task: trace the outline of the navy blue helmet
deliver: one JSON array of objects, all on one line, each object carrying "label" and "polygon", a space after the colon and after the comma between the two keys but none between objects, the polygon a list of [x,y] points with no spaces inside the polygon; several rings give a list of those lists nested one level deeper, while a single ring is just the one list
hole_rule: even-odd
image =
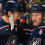
[{"label": "navy blue helmet", "polygon": [[13,13],[16,11],[23,12],[23,8],[21,4],[15,1],[7,1],[7,2],[4,9],[5,9],[4,11],[6,14],[9,10],[10,11]]},{"label": "navy blue helmet", "polygon": [[43,4],[35,4],[33,5],[32,5],[29,11],[29,13],[32,12],[41,12],[43,17],[45,13],[45,5]]},{"label": "navy blue helmet", "polygon": [[45,12],[45,5],[43,4],[36,4],[32,5],[31,9],[28,11],[33,12]]}]

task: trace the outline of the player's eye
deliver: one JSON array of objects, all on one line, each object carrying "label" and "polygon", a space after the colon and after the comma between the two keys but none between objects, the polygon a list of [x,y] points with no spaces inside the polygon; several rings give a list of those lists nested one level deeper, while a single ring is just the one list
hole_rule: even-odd
[{"label": "player's eye", "polygon": [[40,15],[35,15],[38,16]]},{"label": "player's eye", "polygon": [[34,15],[31,15],[31,17],[34,17]]}]

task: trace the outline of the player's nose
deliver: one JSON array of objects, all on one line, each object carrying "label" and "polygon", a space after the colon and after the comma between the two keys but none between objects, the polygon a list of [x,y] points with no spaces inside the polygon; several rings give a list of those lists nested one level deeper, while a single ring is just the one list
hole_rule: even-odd
[{"label": "player's nose", "polygon": [[20,19],[20,17],[17,18]]}]

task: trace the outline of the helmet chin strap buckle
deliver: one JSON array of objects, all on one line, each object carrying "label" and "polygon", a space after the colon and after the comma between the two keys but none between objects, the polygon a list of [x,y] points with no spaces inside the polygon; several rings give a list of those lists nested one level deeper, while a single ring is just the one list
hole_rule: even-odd
[{"label": "helmet chin strap buckle", "polygon": [[9,17],[10,24],[11,26],[11,30],[15,29],[14,28],[14,25],[13,14]]}]

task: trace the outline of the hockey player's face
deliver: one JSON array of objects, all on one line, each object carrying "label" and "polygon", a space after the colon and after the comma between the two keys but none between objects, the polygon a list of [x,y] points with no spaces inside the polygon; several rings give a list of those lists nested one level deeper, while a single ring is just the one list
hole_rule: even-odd
[{"label": "hockey player's face", "polygon": [[21,13],[19,12],[15,12],[14,15],[14,21],[16,24],[19,19],[20,21]]},{"label": "hockey player's face", "polygon": [[37,13],[31,13],[33,25],[35,26],[39,26],[42,22],[42,14],[39,12],[35,12]]}]

